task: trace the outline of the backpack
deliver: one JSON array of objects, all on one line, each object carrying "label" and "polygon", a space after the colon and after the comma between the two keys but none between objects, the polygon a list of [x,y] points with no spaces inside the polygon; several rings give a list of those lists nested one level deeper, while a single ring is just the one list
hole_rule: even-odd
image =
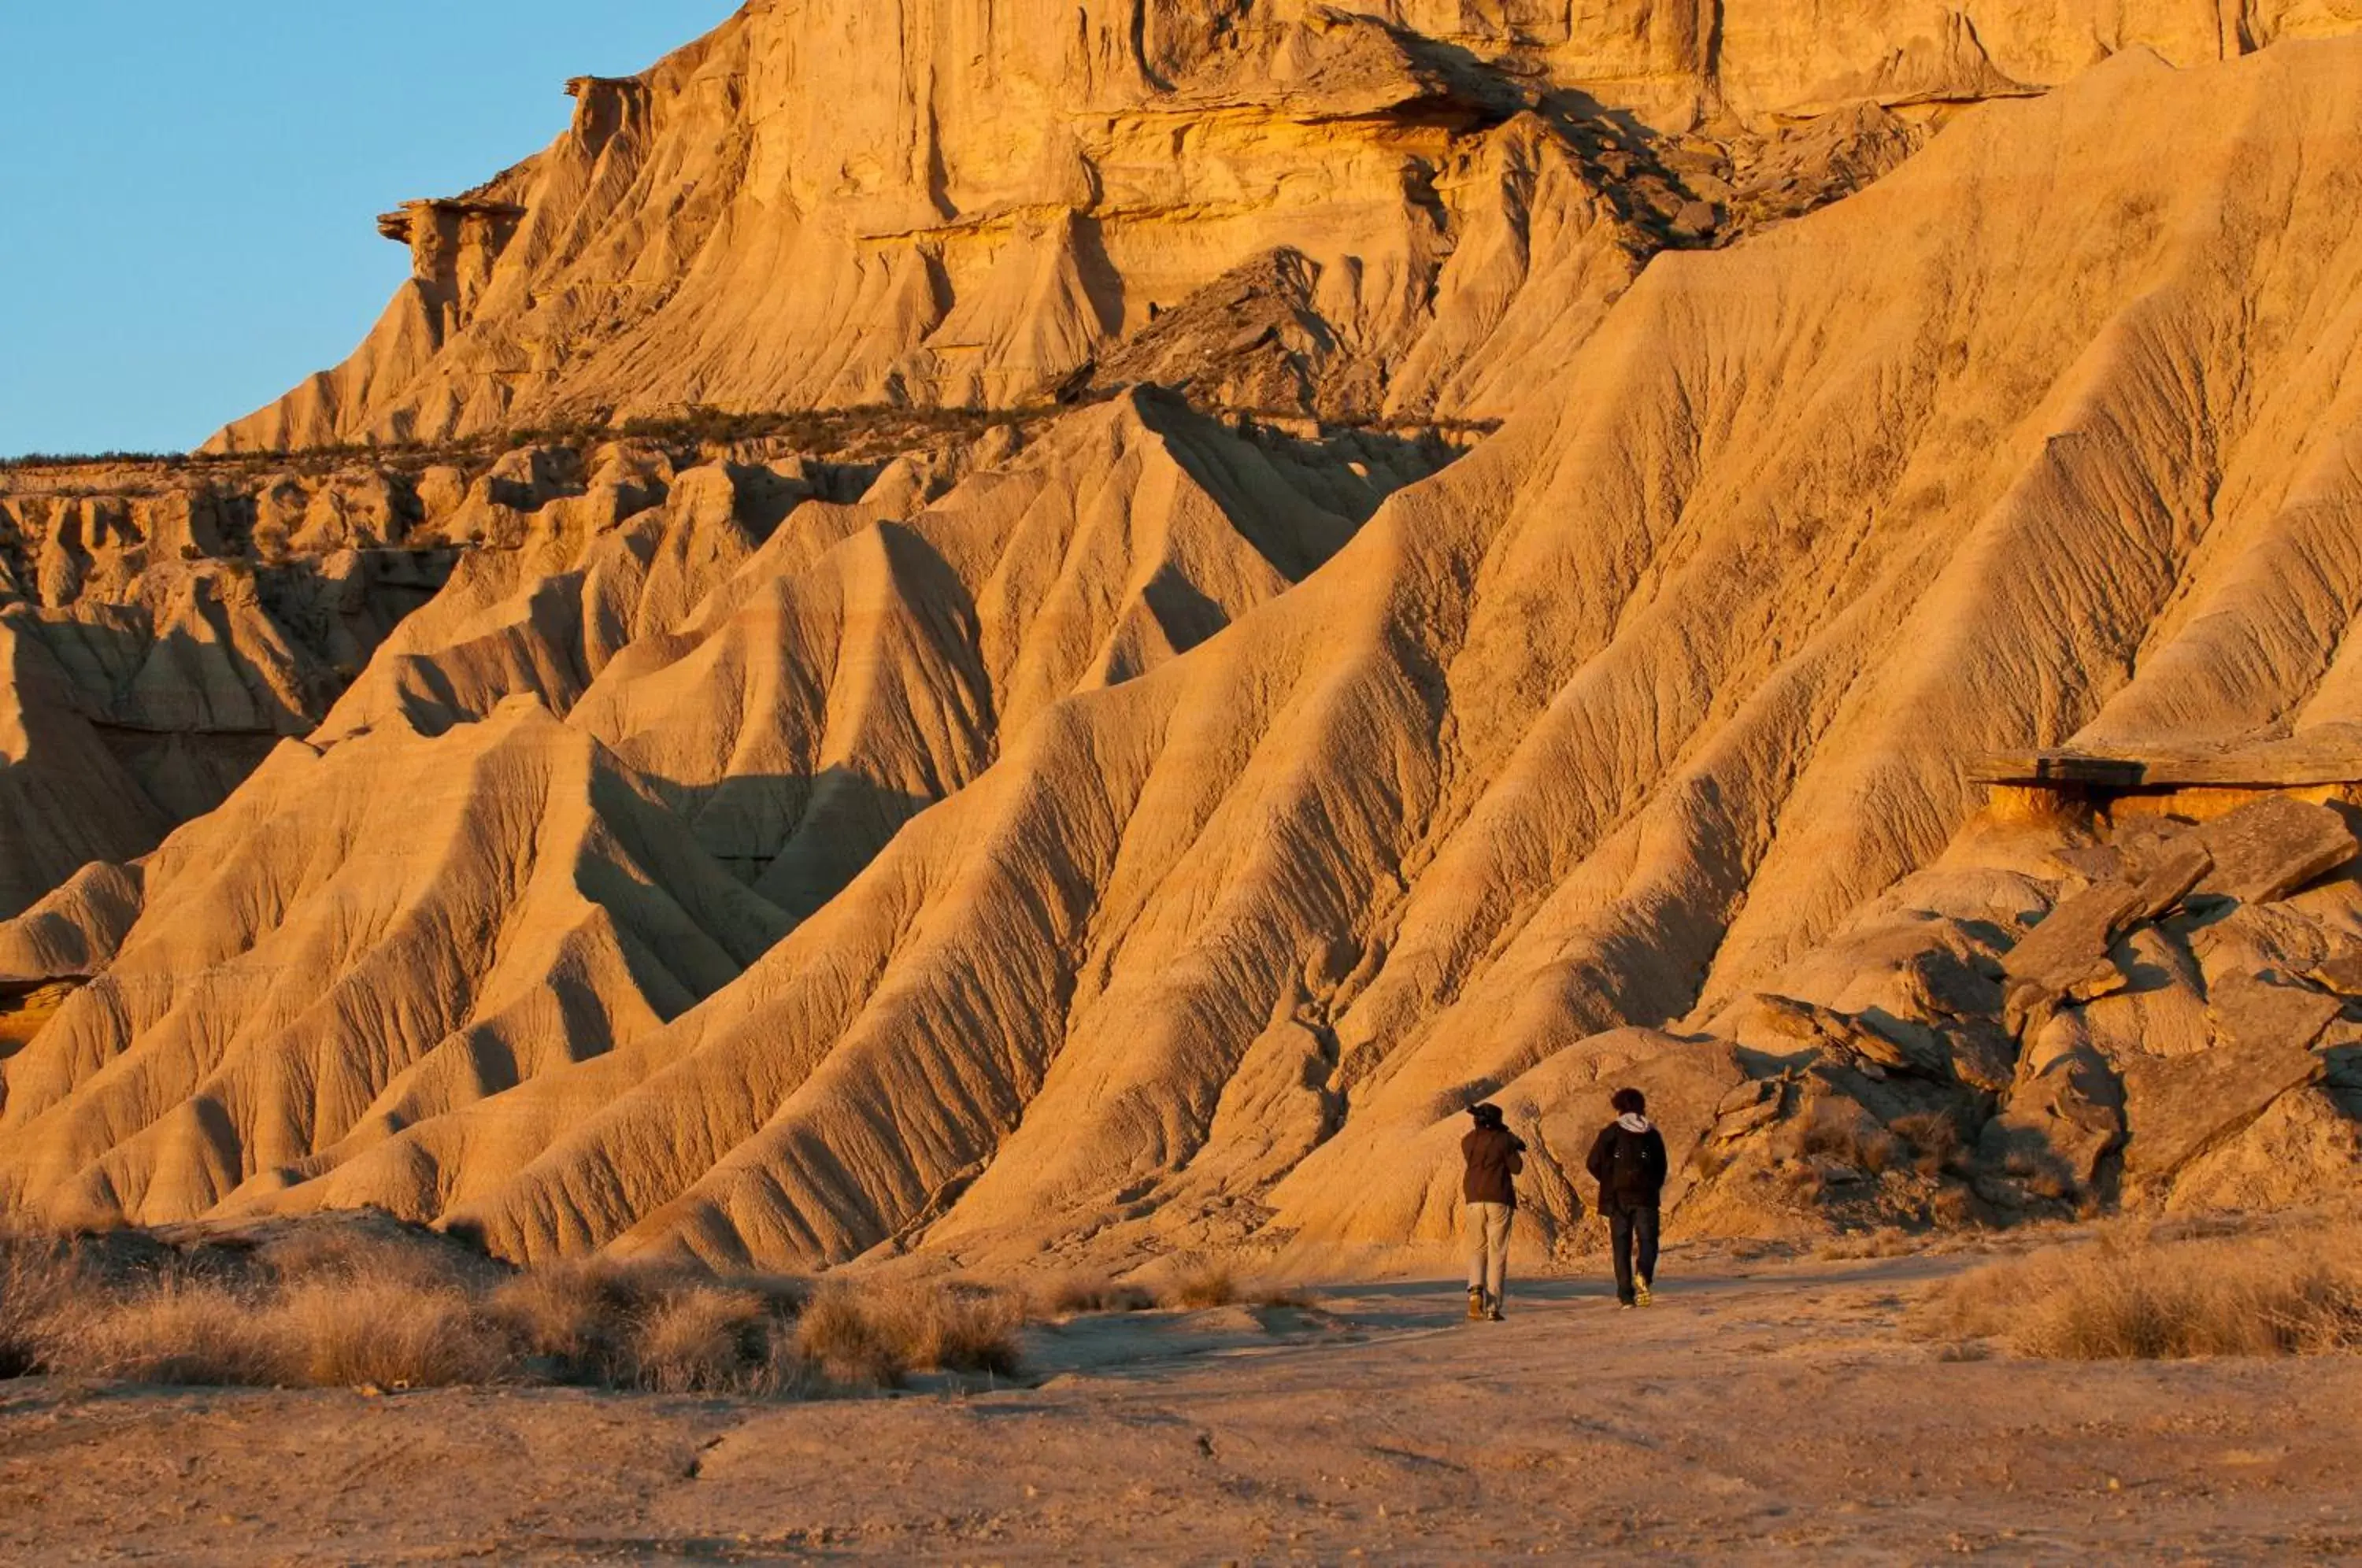
[{"label": "backpack", "polygon": [[1598,1173],[1602,1192],[1611,1197],[1661,1190],[1664,1175],[1652,1161],[1648,1134],[1633,1133],[1617,1122],[1609,1124],[1605,1169]]}]

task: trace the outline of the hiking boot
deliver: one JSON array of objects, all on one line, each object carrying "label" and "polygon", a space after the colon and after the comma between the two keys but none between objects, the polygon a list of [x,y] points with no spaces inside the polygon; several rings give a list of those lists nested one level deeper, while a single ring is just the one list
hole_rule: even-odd
[{"label": "hiking boot", "polygon": [[1481,1287],[1471,1287],[1468,1293],[1467,1319],[1472,1322],[1485,1320],[1487,1313],[1487,1306],[1485,1293]]},{"label": "hiking boot", "polygon": [[1649,1307],[1653,1305],[1653,1295],[1650,1284],[1646,1281],[1640,1281],[1636,1287],[1636,1302],[1639,1307]]},{"label": "hiking boot", "polygon": [[1504,1312],[1500,1304],[1496,1301],[1490,1305],[1485,1314],[1487,1320],[1496,1322],[1504,1321]]},{"label": "hiking boot", "polygon": [[1619,1300],[1618,1307],[1620,1310],[1631,1310],[1635,1309],[1636,1302],[1630,1300]]}]

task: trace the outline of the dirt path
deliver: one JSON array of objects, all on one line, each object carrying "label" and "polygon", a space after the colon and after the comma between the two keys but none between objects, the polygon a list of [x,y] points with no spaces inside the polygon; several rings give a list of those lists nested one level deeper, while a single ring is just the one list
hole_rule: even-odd
[{"label": "dirt path", "polygon": [[1437,1561],[1521,1555],[1720,1562],[1793,1551],[1820,1562],[1925,1561],[1963,1552],[2008,1561],[2362,1561],[2362,1500],[2354,1472],[2362,1359],[2092,1366],[1946,1359],[1897,1327],[1907,1298],[1949,1259],[1790,1265],[1674,1284],[1655,1309],[1620,1314],[1593,1281],[1529,1286],[1504,1325],[1462,1325],[1456,1289],[1438,1284],[1343,1286],[1313,1313],[1282,1309],[1088,1320],[1036,1344],[1042,1386],[787,1406],[522,1389],[407,1395],[124,1393],[37,1383],[0,1386],[0,1561],[237,1562],[637,1562],[914,1557],[955,1561]]}]

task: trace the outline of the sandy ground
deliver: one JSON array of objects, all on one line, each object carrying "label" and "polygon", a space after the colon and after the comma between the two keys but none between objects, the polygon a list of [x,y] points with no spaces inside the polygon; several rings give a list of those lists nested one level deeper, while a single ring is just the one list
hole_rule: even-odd
[{"label": "sandy ground", "polygon": [[1035,1333],[1039,1386],[789,1405],[524,1389],[393,1395],[121,1391],[38,1382],[0,1385],[0,1562],[747,1562],[880,1557],[957,1562],[1570,1559],[1909,1561],[1981,1554],[2006,1562],[2362,1561],[2362,1359],[2081,1365],[1957,1359],[1901,1331],[1903,1311],[1926,1281],[1965,1260],[1914,1258],[1857,1263],[1710,1264],[1672,1282],[1657,1309],[1620,1313],[1595,1280],[1525,1285],[1503,1325],[1461,1324],[1458,1288],[1436,1283],[1339,1286],[1314,1310],[1249,1309],[1087,1320]]}]

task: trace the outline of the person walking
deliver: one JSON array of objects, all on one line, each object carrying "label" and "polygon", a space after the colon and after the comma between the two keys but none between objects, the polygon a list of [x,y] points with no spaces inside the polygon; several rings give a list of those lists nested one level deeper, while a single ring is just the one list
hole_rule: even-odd
[{"label": "person walking", "polygon": [[1525,1144],[1507,1129],[1500,1107],[1482,1102],[1470,1110],[1476,1126],[1463,1137],[1463,1226],[1469,1259],[1468,1319],[1502,1321],[1507,1252],[1516,1205],[1514,1177],[1522,1170]]},{"label": "person walking", "polygon": [[1618,1116],[1599,1132],[1586,1160],[1586,1170],[1599,1184],[1599,1209],[1608,1220],[1617,1298],[1623,1309],[1650,1305],[1659,1251],[1661,1196],[1669,1167],[1663,1137],[1646,1117],[1646,1096],[1637,1088],[1618,1089],[1610,1101]]}]

